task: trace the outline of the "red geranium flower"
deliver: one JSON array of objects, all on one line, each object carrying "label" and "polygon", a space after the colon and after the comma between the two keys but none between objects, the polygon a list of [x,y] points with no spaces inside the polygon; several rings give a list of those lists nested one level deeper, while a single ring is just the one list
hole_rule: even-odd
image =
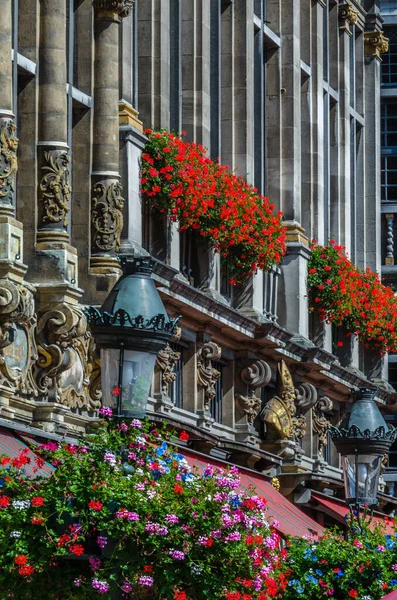
[{"label": "red geranium flower", "polygon": [[183,492],[183,488],[180,484],[176,484],[174,487],[174,493],[177,494],[182,494]]},{"label": "red geranium flower", "polygon": [[0,496],[0,508],[4,508],[8,507],[8,506],[10,502],[10,498],[7,496]]},{"label": "red geranium flower", "polygon": [[99,511],[102,510],[103,505],[102,502],[94,500],[91,500],[88,505],[91,510]]},{"label": "red geranium flower", "polygon": [[77,556],[82,556],[80,555],[84,554],[84,547],[80,544],[74,544],[69,547],[69,551]]},{"label": "red geranium flower", "polygon": [[44,498],[40,496],[36,496],[38,497],[33,497],[31,501],[31,505],[35,507],[39,507],[44,505]]},{"label": "red geranium flower", "polygon": [[30,565],[26,565],[19,568],[18,571],[21,576],[26,577],[32,575],[34,572],[34,567]]},{"label": "red geranium flower", "polygon": [[14,557],[14,563],[17,565],[26,565],[27,563],[28,558],[26,555],[22,554],[21,554]]},{"label": "red geranium flower", "polygon": [[182,441],[186,441],[188,440],[190,436],[189,435],[186,431],[182,431],[179,436],[179,439]]}]

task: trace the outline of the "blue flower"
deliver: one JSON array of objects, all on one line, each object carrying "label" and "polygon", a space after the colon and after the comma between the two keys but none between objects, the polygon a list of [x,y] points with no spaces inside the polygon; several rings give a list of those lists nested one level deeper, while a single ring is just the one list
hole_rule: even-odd
[{"label": "blue flower", "polygon": [[296,589],[298,593],[302,594],[304,591],[304,587],[300,585],[296,588]]},{"label": "blue flower", "polygon": [[317,569],[316,569],[315,573],[320,576],[324,575],[323,574],[323,572],[321,570]]},{"label": "blue flower", "polygon": [[309,582],[313,582],[311,583],[316,584],[318,583],[318,579],[313,576],[309,574],[307,575],[306,576],[306,580]]},{"label": "blue flower", "polygon": [[339,568],[338,572],[335,573],[335,578],[339,579],[340,578],[346,574],[340,569]]},{"label": "blue flower", "polygon": [[312,550],[310,549],[306,549],[304,553],[304,558],[311,558],[312,552]]},{"label": "blue flower", "polygon": [[392,586],[396,586],[397,584],[397,580],[395,579],[393,579],[389,581],[389,585]]},{"label": "blue flower", "polygon": [[389,539],[388,538],[386,542],[386,546],[388,549],[392,549],[395,545],[395,542],[393,540]]}]

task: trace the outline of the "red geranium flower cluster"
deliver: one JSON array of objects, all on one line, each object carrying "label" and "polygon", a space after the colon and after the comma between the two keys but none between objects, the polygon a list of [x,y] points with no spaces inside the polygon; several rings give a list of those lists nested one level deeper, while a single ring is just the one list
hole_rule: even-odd
[{"label": "red geranium flower cluster", "polygon": [[339,326],[343,326],[347,332],[355,334],[368,346],[378,349],[381,353],[397,350],[397,299],[392,289],[382,284],[377,273],[372,272],[368,267],[364,273],[350,261],[345,252],[345,248],[335,244],[334,240],[330,240],[329,246],[319,246],[314,242],[311,248],[312,252],[308,267],[308,286],[312,293],[314,306],[316,306],[322,320]]},{"label": "red geranium flower cluster", "polygon": [[232,276],[231,284],[239,283],[248,275],[260,269],[268,269],[274,264],[280,261],[286,249],[285,243],[286,233],[282,223],[282,212],[274,213],[274,205],[241,177],[229,172],[229,168],[213,161],[206,155],[205,148],[198,144],[185,142],[181,136],[163,131],[157,132],[146,130],[148,140],[142,158],[141,180],[142,188],[154,209],[178,222],[181,231],[189,228],[199,231],[219,253],[227,265]]}]

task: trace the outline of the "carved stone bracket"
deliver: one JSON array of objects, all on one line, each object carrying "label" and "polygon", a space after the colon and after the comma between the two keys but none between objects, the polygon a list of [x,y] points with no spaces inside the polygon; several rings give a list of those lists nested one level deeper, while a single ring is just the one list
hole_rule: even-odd
[{"label": "carved stone bracket", "polygon": [[364,32],[364,49],[366,57],[375,57],[381,61],[381,54],[387,52],[389,44],[388,39],[384,36],[383,32],[376,31]]},{"label": "carved stone bracket", "polygon": [[70,185],[70,157],[66,151],[57,149],[43,152],[44,163],[41,167],[42,175],[39,186],[42,206],[41,226],[52,225],[56,228],[59,227],[65,231],[68,224],[68,215],[70,208],[70,200],[72,189]]},{"label": "carved stone bracket", "polygon": [[212,361],[216,361],[220,359],[221,355],[221,349],[215,342],[208,342],[200,348],[197,354],[197,383],[204,388],[204,407],[206,411],[210,411],[210,405],[211,401],[216,395],[215,385],[220,376],[220,372],[212,366]]},{"label": "carved stone bracket", "polygon": [[115,252],[119,250],[121,233],[123,228],[123,214],[124,200],[121,195],[122,193],[122,187],[118,179],[105,179],[94,184],[92,192],[92,218],[91,222],[92,228],[92,254]]},{"label": "carved stone bracket", "polygon": [[350,5],[351,4],[346,3],[339,6],[339,20],[341,24],[340,28],[350,35],[352,35],[352,31],[350,29],[350,25],[356,25],[358,21],[359,12]]},{"label": "carved stone bracket", "polygon": [[0,205],[13,205],[14,201],[15,182],[17,171],[17,152],[19,140],[16,136],[16,126],[13,118],[9,117],[0,117]]},{"label": "carved stone bracket", "polygon": [[[87,320],[81,306],[62,303],[54,306],[47,310],[42,311],[37,326],[38,359],[35,370],[36,380],[40,393],[48,395],[50,401],[57,402],[72,408],[94,410],[100,407],[101,402],[97,384],[98,380],[98,369],[93,360],[94,350],[92,337],[87,328]],[[91,377],[94,370],[95,376]]]},{"label": "carved stone bracket", "polygon": [[33,293],[33,288],[27,284],[18,284],[6,279],[0,279],[0,385],[15,391],[37,395],[32,375],[32,364],[37,358],[35,339],[36,320]]},{"label": "carved stone bracket", "polygon": [[318,455],[322,457],[324,448],[327,444],[327,433],[330,423],[325,414],[331,412],[333,405],[332,400],[325,396],[323,396],[318,399],[313,408],[313,430],[318,436]]},{"label": "carved stone bracket", "polygon": [[293,420],[296,439],[304,439],[306,432],[306,421],[305,414],[316,404],[318,396],[316,388],[311,383],[304,382],[295,390],[296,396],[296,403],[297,413]]},{"label": "carved stone bracket", "polygon": [[132,9],[134,4],[134,0],[93,0],[93,6],[95,11],[95,15],[97,19],[102,20],[110,20],[114,22],[119,22],[121,18],[127,17]]},{"label": "carved stone bracket", "polygon": [[[180,359],[181,353],[173,350],[171,346],[168,344],[164,349],[159,351],[156,360],[156,364],[161,373],[161,390],[164,395],[168,397],[168,388],[176,379],[176,374],[174,370],[176,364]],[[179,340],[181,335],[181,328],[178,327],[171,341],[175,342]]]},{"label": "carved stone bracket", "polygon": [[246,416],[249,424],[252,426],[261,409],[261,400],[256,394],[256,390],[265,387],[269,382],[271,378],[271,367],[264,361],[259,359],[250,366],[243,369],[241,373],[241,379],[247,386],[247,395],[236,395],[236,402],[240,409]]}]

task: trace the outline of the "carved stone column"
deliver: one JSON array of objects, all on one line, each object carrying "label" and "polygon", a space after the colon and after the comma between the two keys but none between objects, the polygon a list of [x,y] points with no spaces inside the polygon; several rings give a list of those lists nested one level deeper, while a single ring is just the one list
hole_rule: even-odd
[{"label": "carved stone column", "polygon": [[68,280],[72,285],[77,284],[77,251],[69,245],[69,218],[71,197],[69,149],[67,143],[67,114],[66,29],[67,24],[66,7],[66,0],[41,0],[40,5],[39,89],[39,127],[37,152],[38,156],[38,224],[36,249],[41,253],[44,263],[39,265],[37,271],[41,272],[45,265],[51,263],[51,279],[64,282]]},{"label": "carved stone column", "polygon": [[93,163],[91,189],[91,268],[94,273],[110,274],[120,271],[116,255],[120,248],[120,240],[123,227],[123,210],[124,202],[119,172],[119,27],[121,20],[128,15],[133,5],[133,0],[93,0],[95,48],[94,79],[93,156]]},{"label": "carved stone column", "polygon": [[387,226],[386,254],[385,263],[387,265],[394,265],[395,260],[394,259],[394,213],[389,213],[385,215]]}]

